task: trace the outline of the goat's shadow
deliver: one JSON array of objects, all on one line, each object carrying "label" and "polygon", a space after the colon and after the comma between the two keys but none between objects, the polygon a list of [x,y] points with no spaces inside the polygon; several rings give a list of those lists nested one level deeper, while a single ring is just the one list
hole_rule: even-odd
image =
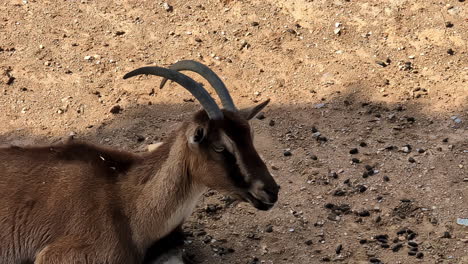
[{"label": "goat's shadow", "polygon": [[[252,122],[254,129],[261,131],[255,138],[259,143],[259,153],[266,153],[266,158],[287,162],[281,150],[285,148],[310,150],[311,151],[332,146],[350,146],[349,137],[340,136],[341,131],[351,134],[355,133],[355,138],[368,138],[369,143],[376,147],[385,147],[385,145],[401,145],[400,140],[405,137],[420,138],[427,136],[452,137],[457,152],[468,149],[466,139],[468,128],[467,107],[459,110],[459,118],[464,121],[456,125],[449,114],[442,114],[429,111],[430,101],[423,98],[411,100],[404,103],[385,103],[363,92],[346,91],[336,94],[332,97],[315,104],[289,105],[278,105],[274,103],[266,108],[263,119],[256,119]],[[192,113],[201,108],[197,103],[187,102],[179,105],[140,105],[128,108],[99,125],[87,130],[78,131],[78,139],[121,148],[138,152],[145,151],[148,144],[161,141],[182,121],[188,119]],[[211,247],[204,242],[204,236],[190,237],[191,243],[185,247],[190,253],[196,253],[196,259],[203,259],[207,263],[236,263],[240,260],[235,251],[214,258]],[[21,145],[53,143],[64,139],[67,135],[54,135],[50,138],[32,135],[25,129],[10,132],[0,135],[0,144],[17,144]],[[312,127],[318,128],[322,134],[335,134],[334,138],[326,142],[320,142],[314,139],[311,132]],[[286,185],[288,173],[280,171],[275,174],[279,185]],[[332,153],[322,155],[321,159],[347,159],[346,155]],[[196,217],[208,220],[211,216],[200,211]],[[228,214],[236,208],[226,206],[224,213]],[[290,136],[294,140],[283,140]],[[186,226],[189,231],[192,227]]]}]

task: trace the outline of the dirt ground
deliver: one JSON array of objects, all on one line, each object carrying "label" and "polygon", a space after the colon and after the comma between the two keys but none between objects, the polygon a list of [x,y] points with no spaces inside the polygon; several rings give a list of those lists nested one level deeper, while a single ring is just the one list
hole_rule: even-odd
[{"label": "dirt ground", "polygon": [[[456,224],[457,218],[468,218],[468,3],[463,0],[387,0],[294,0],[234,0],[143,1],[7,0],[0,3],[0,143],[21,145],[58,142],[72,133],[76,138],[139,152],[146,150],[148,144],[163,140],[175,125],[200,107],[186,91],[173,83],[159,90],[160,77],[142,77],[123,81],[122,76],[132,69],[147,65],[167,66],[181,59],[194,59],[209,65],[223,78],[238,106],[247,106],[267,98],[273,100],[261,119],[253,120],[256,144],[282,189],[277,207],[267,212],[259,212],[247,204],[230,204],[219,194],[208,192],[185,227],[188,234],[187,251],[201,263],[318,263],[325,262],[358,263],[468,263],[468,227]],[[409,255],[409,240],[418,244],[419,258]],[[123,108],[117,115],[109,112],[116,104]]]}]

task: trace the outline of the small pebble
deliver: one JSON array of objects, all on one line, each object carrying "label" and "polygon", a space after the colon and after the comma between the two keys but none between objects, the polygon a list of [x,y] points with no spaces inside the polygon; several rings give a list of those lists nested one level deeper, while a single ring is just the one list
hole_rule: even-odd
[{"label": "small pebble", "polygon": [[341,252],[343,247],[342,244],[339,244],[335,250],[335,252],[338,256]]},{"label": "small pebble", "polygon": [[362,193],[366,191],[367,189],[367,187],[363,185],[358,185],[357,187],[360,193]]},{"label": "small pebble", "polygon": [[413,241],[409,241],[408,244],[409,246],[414,247],[418,247],[418,244],[417,243]]},{"label": "small pebble", "polygon": [[265,229],[266,234],[267,233],[269,233],[273,232],[273,226],[272,225],[268,225]]},{"label": "small pebble", "polygon": [[349,153],[352,154],[358,154],[358,152],[359,152],[357,148],[354,148],[350,150]]},{"label": "small pebble", "polygon": [[413,256],[415,256],[417,253],[418,252],[412,251],[408,251],[408,255]]},{"label": "small pebble", "polygon": [[287,157],[292,155],[292,154],[290,150],[285,150],[283,153],[283,155]]},{"label": "small pebble", "polygon": [[408,160],[410,163],[415,163],[416,161],[413,157],[409,157]]},{"label": "small pebble", "polygon": [[448,21],[445,23],[445,26],[448,28],[452,28],[454,25],[452,22]]},{"label": "small pebble", "polygon": [[318,157],[316,155],[312,155],[310,156],[312,160],[318,160]]},{"label": "small pebble", "polygon": [[383,176],[383,180],[386,182],[389,182],[390,180],[388,176]]},{"label": "small pebble", "polygon": [[173,11],[173,7],[167,3],[165,1],[162,5],[164,9],[168,12],[172,12]]},{"label": "small pebble", "polygon": [[121,112],[122,111],[122,107],[121,109],[120,105],[115,105],[110,109],[110,113],[115,114],[117,114]]},{"label": "small pebble", "polygon": [[358,212],[358,215],[362,217],[366,217],[370,216],[370,212],[368,210],[365,210]]},{"label": "small pebble", "polygon": [[313,132],[312,137],[317,139],[318,141],[318,139],[321,135],[321,133],[317,131],[315,132]]},{"label": "small pebble", "polygon": [[360,160],[356,158],[353,158],[351,159],[352,163],[356,163],[354,164],[360,163]]},{"label": "small pebble", "polygon": [[261,120],[265,119],[265,117],[264,113],[260,112],[262,113],[257,114],[256,118],[259,120]]},{"label": "small pebble", "polygon": [[421,259],[425,256],[424,255],[422,252],[418,252],[416,255],[416,258]]},{"label": "small pebble", "polygon": [[453,55],[455,54],[455,51],[451,48],[450,47],[447,51],[448,54],[452,56]]},{"label": "small pebble", "polygon": [[397,235],[402,235],[406,233],[407,231],[407,229],[399,229],[401,230],[397,231]]},{"label": "small pebble", "polygon": [[403,246],[404,245],[400,243],[396,243],[398,244],[393,245],[391,249],[392,249],[393,252],[398,252]]}]

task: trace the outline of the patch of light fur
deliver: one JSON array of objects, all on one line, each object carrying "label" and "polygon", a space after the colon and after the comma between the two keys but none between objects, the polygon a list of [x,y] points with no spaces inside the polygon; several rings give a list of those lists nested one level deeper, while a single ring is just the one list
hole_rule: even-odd
[{"label": "patch of light fur", "polygon": [[176,253],[172,252],[174,253],[164,255],[159,258],[151,263],[152,264],[184,264],[184,262],[180,253]]}]

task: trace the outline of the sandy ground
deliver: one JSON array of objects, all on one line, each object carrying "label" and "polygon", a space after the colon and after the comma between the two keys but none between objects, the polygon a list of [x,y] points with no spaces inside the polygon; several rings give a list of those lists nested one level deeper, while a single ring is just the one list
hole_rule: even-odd
[{"label": "sandy ground", "polygon": [[[122,76],[132,69],[147,65],[166,66],[183,59],[194,59],[209,65],[223,78],[238,106],[247,106],[270,97],[273,102],[264,113],[265,119],[254,119],[256,145],[282,188],[278,205],[269,212],[258,212],[248,204],[228,205],[222,195],[209,191],[184,229],[192,235],[187,242],[187,250],[199,263],[318,263],[322,262],[361,263],[468,263],[468,227],[455,224],[457,218],[468,218],[468,17],[466,1],[390,0],[386,1],[336,0],[168,1],[170,9],[160,1],[71,1],[7,0],[0,3],[0,144],[55,143],[72,134],[77,138],[139,152],[146,150],[147,145],[164,139],[175,125],[200,107],[186,91],[173,83],[159,90],[157,77],[142,77],[123,81]],[[419,258],[409,255],[408,240],[418,243]],[[109,111],[116,104],[123,109],[118,115]],[[293,155],[284,156],[285,149]]]}]

